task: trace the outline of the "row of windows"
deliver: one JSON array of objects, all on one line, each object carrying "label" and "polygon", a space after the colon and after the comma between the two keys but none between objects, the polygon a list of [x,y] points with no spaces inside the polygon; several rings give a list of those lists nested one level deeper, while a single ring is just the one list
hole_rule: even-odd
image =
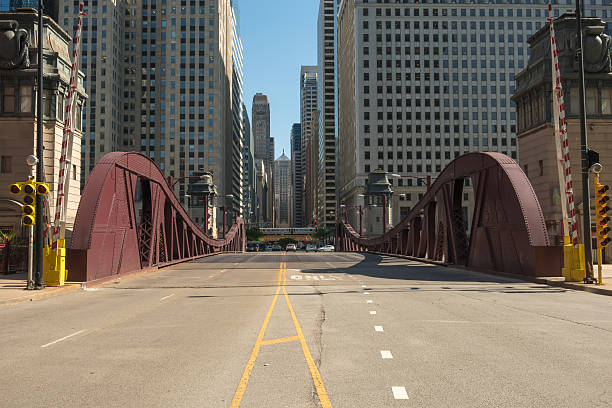
[{"label": "row of windows", "polygon": [[[387,172],[392,173],[398,172],[403,174],[404,172],[413,174],[415,173],[431,173],[435,170],[436,174],[442,171],[442,164],[437,164],[432,166],[431,164],[415,164],[417,165],[410,164],[406,165],[405,170],[403,165],[386,164],[386,167],[378,165],[373,166],[369,164],[364,164],[364,172],[369,173],[375,168],[381,168],[386,169]],[[509,156],[516,160],[517,159],[517,155],[516,151],[506,151],[502,152]],[[460,153],[458,152],[454,152],[454,158],[459,157]]]},{"label": "row of windows", "polygon": [[[433,31],[446,30],[458,31],[459,29],[464,30],[468,30],[468,21],[404,21],[403,30],[410,30],[419,31],[432,29]],[[525,29],[531,32],[535,26],[536,31],[542,27],[542,22],[522,22],[520,21],[500,22],[489,21],[487,25],[485,21],[478,22],[474,21],[470,21],[469,30],[486,30],[487,26],[491,30],[502,30],[506,29],[511,30],[517,29],[518,31]],[[372,28],[379,30],[385,29],[386,30],[402,30],[402,25],[400,21],[385,21],[383,26],[383,21],[377,20]],[[362,28],[365,30],[370,30],[370,20],[362,20]],[[378,42],[382,41],[382,33],[377,33],[376,39]],[[386,34],[386,41],[391,41],[391,34]]]}]

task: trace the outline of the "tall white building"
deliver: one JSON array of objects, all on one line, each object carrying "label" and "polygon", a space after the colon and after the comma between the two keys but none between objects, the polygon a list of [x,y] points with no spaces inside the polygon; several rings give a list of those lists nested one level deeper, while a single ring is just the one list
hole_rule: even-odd
[{"label": "tall white building", "polygon": [[[344,0],[338,13],[338,62],[339,134],[338,183],[341,205],[361,205],[366,175],[379,168],[402,177],[392,179],[394,194],[394,223],[407,213],[425,190],[425,181],[428,176],[434,178],[452,160],[462,154],[475,151],[497,151],[517,159],[516,114],[510,97],[514,92],[514,76],[524,68],[530,54],[526,40],[546,23],[546,6],[543,1],[500,1],[475,4],[464,1],[424,1],[417,4],[405,2],[377,2],[362,0]],[[606,15],[612,12],[612,6],[597,0],[597,6],[587,6],[586,14]],[[555,14],[573,8],[573,2],[564,1],[564,5],[556,5]],[[470,209],[473,198],[469,188],[463,198],[466,211]],[[359,222],[354,216],[350,223]]]},{"label": "tall white building", "polygon": [[[84,181],[100,156],[112,151],[140,151],[156,162],[164,173],[176,180],[175,191],[195,219],[202,217],[202,202],[195,197],[190,200],[186,197],[194,172],[201,170],[212,171],[219,195],[234,195],[224,203],[238,210],[242,209],[241,149],[244,137],[241,133],[242,97],[242,51],[235,0],[214,0],[203,2],[180,0],[118,0],[109,2],[86,2],[86,15],[84,19],[82,68],[87,78],[85,87],[90,99],[84,113],[83,176]],[[77,2],[60,6],[60,22],[68,32],[74,32],[78,10]]]},{"label": "tall white building", "polygon": [[[318,138],[318,129],[312,129],[312,114],[317,109],[318,99],[318,66],[302,66],[300,72],[300,123],[301,131],[298,161],[294,165],[302,177],[294,180],[294,188],[296,192],[294,199],[295,204],[294,207],[295,227],[301,227],[305,226],[305,201],[306,193],[305,188],[306,166],[306,153],[307,145],[313,134]],[[296,150],[296,156],[298,155]]]},{"label": "tall white building", "polygon": [[317,216],[318,226],[334,229],[337,212],[337,200],[336,177],[337,170],[336,149],[336,96],[335,92],[336,82],[336,15],[338,7],[338,0],[320,0],[317,32],[318,40],[318,100],[317,107],[320,112],[318,135],[319,141],[318,163],[317,198]]}]

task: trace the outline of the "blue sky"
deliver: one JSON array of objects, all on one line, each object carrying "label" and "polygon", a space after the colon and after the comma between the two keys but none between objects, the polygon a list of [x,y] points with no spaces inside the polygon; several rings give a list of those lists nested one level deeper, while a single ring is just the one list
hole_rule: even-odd
[{"label": "blue sky", "polygon": [[281,155],[283,148],[290,157],[290,146],[289,135],[292,124],[300,121],[299,74],[301,65],[316,65],[317,49],[316,34],[319,0],[239,0],[241,34],[244,47],[244,99],[251,119],[251,108],[253,95],[258,92],[269,95],[271,110],[271,136],[275,138],[275,158]]}]

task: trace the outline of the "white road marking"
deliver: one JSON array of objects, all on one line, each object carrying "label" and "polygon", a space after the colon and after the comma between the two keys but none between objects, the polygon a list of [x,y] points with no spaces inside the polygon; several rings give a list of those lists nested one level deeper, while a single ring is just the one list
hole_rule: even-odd
[{"label": "white road marking", "polygon": [[159,300],[162,301],[171,297],[175,295],[176,294],[171,294],[169,295],[164,297]]},{"label": "white road marking", "polygon": [[369,292],[363,292],[364,295],[369,295]]},{"label": "white road marking", "polygon": [[366,285],[362,285],[362,288],[366,288],[367,286]]},{"label": "white road marking", "polygon": [[375,311],[370,311],[371,316],[372,315],[376,315],[377,312]]},{"label": "white road marking", "polygon": [[316,276],[312,276],[312,279],[317,280],[319,280],[319,277],[315,275]]},{"label": "white road marking", "polygon": [[395,399],[409,399],[406,390],[404,386],[392,386],[392,391]]},{"label": "white road marking", "polygon": [[382,350],[380,351],[382,359],[392,359],[393,357],[390,350]]},{"label": "white road marking", "polygon": [[378,332],[384,332],[383,326],[375,326],[375,331]]},{"label": "white road marking", "polygon": [[316,275],[312,275],[303,274],[299,275],[291,275],[291,279],[294,280],[328,280],[326,281],[340,280],[343,278],[334,276]]},{"label": "white road marking", "polygon": [[373,300],[367,300],[368,305],[369,304],[373,303]]},{"label": "white road marking", "polygon": [[64,337],[51,342],[41,346],[41,348],[46,348],[52,345],[65,340],[72,337],[87,331],[84,329]]}]

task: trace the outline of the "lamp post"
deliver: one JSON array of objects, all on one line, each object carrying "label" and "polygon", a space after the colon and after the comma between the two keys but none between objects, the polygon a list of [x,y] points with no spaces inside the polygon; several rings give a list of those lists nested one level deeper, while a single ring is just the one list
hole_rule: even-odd
[{"label": "lamp post", "polygon": [[386,234],[388,220],[387,217],[387,204],[390,200],[387,199],[394,193],[391,188],[391,184],[388,179],[388,173],[381,169],[377,169],[369,174],[365,189],[364,196],[368,198],[368,203],[373,204],[373,198],[376,197],[377,204],[381,199],[383,208],[383,235]]},{"label": "lamp post", "polygon": [[[43,91],[44,87],[43,68],[44,63],[43,60],[44,35],[43,18],[44,7],[43,0],[38,0],[38,65],[37,102],[37,134],[36,155],[40,162],[36,167],[36,182],[43,182],[44,161],[43,150],[44,137],[43,136]],[[36,252],[36,264],[34,280],[34,289],[41,289],[44,287],[43,276],[43,197],[37,194],[35,204],[35,220],[36,244],[35,248]]]},{"label": "lamp post", "polygon": [[[223,234],[223,238],[225,238],[226,232],[226,217],[227,207],[225,203],[223,206],[219,207],[222,210],[223,214],[223,228],[222,230]],[[234,198],[233,194],[227,194],[229,195],[225,195],[217,196],[217,197],[225,199],[230,199],[230,200]]]}]

